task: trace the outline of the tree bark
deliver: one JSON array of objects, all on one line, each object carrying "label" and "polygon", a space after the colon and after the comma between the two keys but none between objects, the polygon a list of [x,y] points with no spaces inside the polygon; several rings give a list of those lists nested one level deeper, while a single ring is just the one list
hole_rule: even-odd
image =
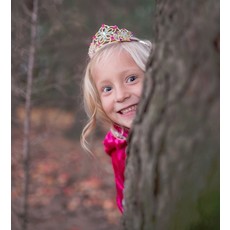
[{"label": "tree bark", "polygon": [[34,60],[35,58],[36,36],[38,4],[38,0],[33,0],[33,11],[31,17],[31,42],[29,52],[28,62],[27,81],[26,95],[25,106],[24,132],[23,147],[23,159],[24,175],[23,188],[23,192],[22,209],[23,207],[22,216],[22,230],[26,230],[27,229],[28,217],[28,206],[29,184],[29,167],[30,145],[30,124],[31,102],[32,86],[33,78]]},{"label": "tree bark", "polygon": [[148,63],[146,77],[142,97],[132,131],[130,135],[126,170],[125,195],[125,210],[123,218],[123,229],[128,230],[148,230],[219,229],[219,118],[219,9],[219,2],[212,0],[193,1],[189,0],[155,0],[154,37],[155,48]]}]

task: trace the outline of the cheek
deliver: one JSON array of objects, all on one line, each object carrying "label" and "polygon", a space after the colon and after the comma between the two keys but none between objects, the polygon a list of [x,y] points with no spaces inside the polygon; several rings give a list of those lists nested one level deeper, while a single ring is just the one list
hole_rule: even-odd
[{"label": "cheek", "polygon": [[138,84],[135,90],[137,96],[140,97],[141,97],[143,86],[143,82],[143,81],[139,83],[141,84]]},{"label": "cheek", "polygon": [[111,110],[111,105],[110,101],[106,98],[107,99],[103,98],[101,100],[102,107],[106,114],[107,113]]}]

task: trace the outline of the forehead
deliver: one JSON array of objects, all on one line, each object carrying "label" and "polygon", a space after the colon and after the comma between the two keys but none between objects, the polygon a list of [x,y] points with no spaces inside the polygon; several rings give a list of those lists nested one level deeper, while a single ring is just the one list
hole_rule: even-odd
[{"label": "forehead", "polygon": [[91,68],[92,72],[91,73],[94,79],[94,76],[103,75],[117,75],[123,72],[128,70],[132,71],[136,69],[136,70],[140,70],[139,66],[136,63],[128,52],[122,48],[118,49],[115,48],[103,53],[99,56],[94,61]]}]

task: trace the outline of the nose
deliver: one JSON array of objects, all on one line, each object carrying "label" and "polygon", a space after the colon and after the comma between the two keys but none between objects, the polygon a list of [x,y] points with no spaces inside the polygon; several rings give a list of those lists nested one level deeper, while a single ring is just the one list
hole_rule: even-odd
[{"label": "nose", "polygon": [[130,97],[130,93],[129,92],[126,88],[127,87],[120,86],[116,89],[116,93],[115,98],[116,102],[122,102],[129,98]]}]

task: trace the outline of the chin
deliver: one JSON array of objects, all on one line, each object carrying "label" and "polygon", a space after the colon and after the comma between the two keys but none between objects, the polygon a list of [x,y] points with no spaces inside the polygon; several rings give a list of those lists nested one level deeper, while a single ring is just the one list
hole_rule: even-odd
[{"label": "chin", "polygon": [[113,119],[110,120],[113,120],[114,123],[117,124],[122,127],[129,129],[132,127],[133,121],[135,117],[136,116],[132,116],[126,117],[128,116],[124,117],[125,116],[121,117],[117,117]]},{"label": "chin", "polygon": [[129,129],[132,127],[133,121],[129,121],[125,122],[122,122],[122,126]]}]

